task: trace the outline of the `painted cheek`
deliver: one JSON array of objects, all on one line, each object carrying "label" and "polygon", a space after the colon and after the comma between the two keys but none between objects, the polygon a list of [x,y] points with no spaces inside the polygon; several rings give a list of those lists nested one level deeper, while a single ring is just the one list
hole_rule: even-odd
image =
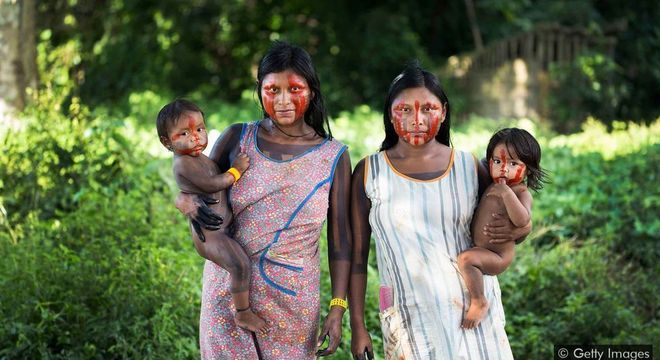
[{"label": "painted cheek", "polygon": [[207,146],[208,142],[208,137],[206,132],[201,132],[203,133],[199,133],[199,140],[198,142],[199,146],[203,146],[204,148]]},{"label": "painted cheek", "polygon": [[295,118],[299,119],[303,117],[307,109],[309,102],[309,93],[306,91],[307,87],[305,83],[300,76],[294,74],[290,74],[288,78],[289,87],[294,89],[294,87],[299,89],[298,91],[291,94],[291,101],[295,108]]},{"label": "painted cheek", "polygon": [[429,124],[429,128],[425,136],[425,141],[428,142],[432,140],[435,136],[438,131],[440,123],[439,118],[439,116],[435,114],[431,114],[433,115],[430,115]]},{"label": "painted cheek", "polygon": [[410,135],[405,129],[403,117],[401,111],[395,109],[392,113],[393,120],[393,124],[396,132],[398,136],[408,142],[410,141]]},{"label": "painted cheek", "polygon": [[497,174],[498,168],[497,170],[493,160],[491,160],[493,159],[489,160],[489,166],[491,178],[492,178],[494,183],[497,183],[500,176]]},{"label": "painted cheek", "polygon": [[526,166],[519,166],[515,174],[511,180],[508,183],[512,185],[517,184],[522,182],[525,172],[526,168]]},{"label": "painted cheek", "polygon": [[276,95],[266,90],[261,91],[262,96],[262,100],[264,108],[264,109],[269,116],[274,119],[276,114],[275,112],[274,105],[275,97]]},{"label": "painted cheek", "polygon": [[299,93],[301,94],[292,94],[291,99],[292,103],[294,104],[295,110],[295,119],[299,119],[303,117],[307,109],[309,100],[307,95],[303,93]]}]

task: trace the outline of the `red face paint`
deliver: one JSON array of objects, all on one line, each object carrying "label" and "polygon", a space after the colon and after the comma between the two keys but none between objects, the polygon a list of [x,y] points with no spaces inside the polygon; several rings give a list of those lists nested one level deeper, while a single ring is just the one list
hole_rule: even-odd
[{"label": "red face paint", "polygon": [[506,175],[507,155],[505,150],[504,149],[500,149],[499,155],[500,157],[501,165],[499,169],[499,175],[500,177],[504,177]]},{"label": "red face paint", "polygon": [[308,108],[311,94],[307,83],[305,79],[291,70],[287,70],[282,72],[267,74],[263,79],[261,91],[262,102],[265,112],[275,121],[281,124],[290,124],[302,119]]},{"label": "red face paint", "polygon": [[406,142],[410,142],[410,133],[406,130],[406,126],[405,117],[408,110],[407,105],[403,103],[400,103],[394,106],[392,115],[393,119],[393,124],[395,128],[395,132]]},{"label": "red face paint", "polygon": [[308,106],[309,98],[308,100],[309,92],[307,89],[306,83],[304,79],[296,74],[290,74],[288,78],[290,93],[291,91],[291,101],[295,107],[295,118],[299,119],[303,118]]},{"label": "red face paint", "polygon": [[277,88],[275,84],[270,83],[263,86],[261,92],[263,105],[266,112],[272,119],[276,117],[275,113],[274,104]]},{"label": "red face paint", "polygon": [[504,179],[509,186],[518,184],[522,182],[526,174],[526,165],[515,156],[511,155],[506,146],[502,143],[497,145],[493,151],[493,158],[489,159],[490,173],[494,183],[499,183],[501,179]]},{"label": "red face paint", "polygon": [[419,110],[420,106],[419,105],[419,101],[415,99],[414,106],[414,125],[413,127],[415,132],[414,134],[413,141],[414,145],[419,145],[420,141],[420,129]]},{"label": "red face paint", "polygon": [[507,182],[507,184],[512,185],[518,184],[522,182],[523,179],[525,174],[526,166],[524,165],[519,165],[518,170],[517,168],[516,172],[511,180]]},{"label": "red face paint", "polygon": [[436,97],[425,88],[405,89],[395,100],[395,104],[392,108],[392,122],[398,136],[404,141],[416,146],[425,144],[433,140],[439,130],[442,120],[442,107]]},{"label": "red face paint", "polygon": [[207,145],[207,135],[202,115],[198,112],[187,112],[179,118],[174,126],[168,130],[168,136],[171,142],[172,151],[179,155],[184,155],[199,156]]}]

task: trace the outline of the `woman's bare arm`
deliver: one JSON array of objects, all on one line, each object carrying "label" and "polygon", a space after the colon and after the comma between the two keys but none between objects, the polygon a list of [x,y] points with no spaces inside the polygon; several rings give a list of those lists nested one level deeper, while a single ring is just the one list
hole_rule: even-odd
[{"label": "woman's bare arm", "polygon": [[238,123],[230,126],[223,132],[214,145],[209,156],[209,158],[217,164],[221,172],[225,172],[230,168],[233,161],[236,156],[240,151],[240,139],[244,124]]},{"label": "woman's bare arm", "polygon": [[[350,271],[351,248],[352,244],[351,237],[351,230],[349,214],[350,184],[351,166],[348,151],[344,151],[337,163],[330,191],[327,232],[329,265],[333,298],[345,299],[347,295]],[[331,337],[327,349],[321,349],[317,352],[317,356],[325,356],[334,353],[341,342],[341,326],[344,309],[338,306],[333,306],[324,322],[318,341],[320,346],[325,336]]]},{"label": "woman's bare arm", "polygon": [[351,204],[350,208],[353,239],[353,246],[349,295],[349,304],[352,335],[351,344],[351,351],[354,357],[358,359],[373,358],[373,349],[371,339],[366,327],[364,318],[365,310],[365,298],[367,282],[367,273],[370,245],[371,229],[368,219],[371,206],[370,201],[366,195],[364,180],[367,171],[366,165],[367,157],[357,164],[351,179]]}]

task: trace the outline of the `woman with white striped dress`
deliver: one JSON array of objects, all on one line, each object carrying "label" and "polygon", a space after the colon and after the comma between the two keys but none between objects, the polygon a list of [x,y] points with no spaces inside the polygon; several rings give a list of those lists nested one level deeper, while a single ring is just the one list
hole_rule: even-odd
[{"label": "woman with white striped dress", "polygon": [[[461,329],[462,318],[469,305],[469,296],[456,263],[457,255],[471,247],[470,225],[479,197],[479,185],[487,186],[488,173],[471,154],[453,149],[449,145],[450,117],[448,100],[435,76],[419,67],[418,63],[411,63],[392,83],[385,103],[384,118],[386,137],[379,152],[363,159],[357,165],[352,178],[351,213],[353,232],[353,262],[349,297],[352,334],[352,353],[356,359],[372,358],[372,343],[363,319],[370,237],[374,234],[380,285],[380,314],[385,356],[389,359],[512,359],[512,354],[504,327],[505,322],[498,281],[495,276],[484,276],[485,294],[491,306],[486,317],[476,329]],[[486,230],[495,242],[511,241],[529,234],[531,225],[518,230],[506,219],[494,219]]]}]

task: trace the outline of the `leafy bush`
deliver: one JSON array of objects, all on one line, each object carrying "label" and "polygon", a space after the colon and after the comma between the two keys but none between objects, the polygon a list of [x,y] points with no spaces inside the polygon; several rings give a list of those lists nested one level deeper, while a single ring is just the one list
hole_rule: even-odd
[{"label": "leafy bush", "polygon": [[654,275],[637,269],[625,261],[605,245],[594,239],[580,244],[566,240],[552,247],[534,247],[536,239],[532,239],[530,244],[519,246],[515,262],[500,278],[507,320],[507,331],[515,358],[537,359],[552,358],[552,344],[572,343],[579,344],[652,344],[660,334],[655,316],[655,296],[658,290],[652,279]]},{"label": "leafy bush", "polygon": [[573,132],[579,129],[581,122],[590,115],[609,123],[620,115],[617,111],[620,107],[622,101],[627,95],[628,89],[623,81],[621,68],[610,57],[599,53],[593,53],[580,56],[569,64],[552,64],[550,68],[550,78],[553,84],[553,88],[548,99],[549,116],[555,129],[561,132]]},{"label": "leafy bush", "polygon": [[595,123],[592,119],[582,133],[567,137],[557,137],[551,141],[542,161],[552,175],[552,182],[538,196],[535,208],[539,219],[554,226],[554,230],[542,236],[542,241],[575,238],[582,240],[592,238],[609,245],[611,250],[646,268],[651,267],[660,255],[658,244],[660,229],[660,221],[656,217],[660,204],[660,194],[656,187],[660,174],[656,165],[660,159],[660,121],[648,127],[631,124],[614,123],[619,128],[608,134],[602,124]]},{"label": "leafy bush", "polygon": [[185,221],[172,206],[171,162],[149,158],[140,147],[139,139],[119,121],[111,121],[91,114],[73,98],[68,118],[46,107],[27,111],[35,117],[25,119],[25,129],[5,133],[2,140],[7,150],[0,155],[0,224],[7,232],[0,232],[0,309],[0,358],[198,358],[197,335],[201,266],[202,261],[193,250]]},{"label": "leafy bush", "polygon": [[180,221],[167,196],[154,197],[146,202],[149,192],[131,191],[110,197],[90,192],[83,197],[79,208],[57,220],[45,221],[29,220],[24,225],[26,235],[15,245],[5,236],[0,236],[0,255],[3,259],[0,269],[0,315],[4,319],[0,331],[0,357],[5,358],[176,358],[197,358],[197,318],[199,303],[201,262],[190,245],[187,229]]},{"label": "leafy bush", "polygon": [[[198,358],[197,332],[202,260],[194,253],[185,221],[170,203],[175,190],[167,152],[162,149],[153,128],[153,116],[170,96],[149,92],[132,94],[120,107],[89,109],[65,91],[58,94],[41,93],[37,106],[26,113],[25,129],[4,134],[1,141],[7,150],[0,154],[0,270],[0,358]],[[458,149],[468,149],[480,157],[493,130],[511,125],[530,129],[540,141],[544,150],[542,165],[550,170],[552,183],[535,196],[533,234],[518,249],[517,259],[501,279],[510,343],[517,358],[548,358],[553,343],[652,343],[658,336],[655,300],[659,285],[652,278],[658,271],[658,220],[657,161],[660,120],[648,126],[612,122],[611,130],[594,120],[587,120],[581,133],[559,137],[526,120],[497,121],[474,118],[466,123],[454,123],[453,142]],[[362,157],[377,150],[382,139],[382,119],[379,113],[364,105],[331,120],[334,135],[349,146],[354,164]],[[199,101],[194,93],[191,97],[205,109],[210,126],[221,130],[234,121],[250,121],[260,115],[249,93],[245,93],[242,107],[228,106],[219,101]],[[378,314],[378,278],[374,255],[370,260],[366,318],[377,356],[382,357],[382,344]],[[344,318],[343,343],[333,359],[350,359],[349,318]],[[322,256],[321,302],[327,305],[331,295],[326,259]],[[321,237],[321,253],[326,253],[326,239]]]},{"label": "leafy bush", "polygon": [[23,217],[32,212],[44,218],[51,218],[61,211],[67,212],[73,209],[80,196],[86,191],[105,192],[108,196],[113,189],[107,186],[113,183],[124,181],[123,185],[128,186],[132,179],[123,176],[134,161],[133,145],[126,139],[118,125],[98,118],[89,120],[86,109],[78,104],[75,97],[70,109],[74,113],[70,119],[60,115],[39,113],[33,120],[28,120],[27,130],[9,133],[1,140],[7,152],[0,159],[0,193],[12,220]]},{"label": "leafy bush", "polygon": [[656,259],[660,253],[658,238],[659,223],[656,216],[658,210],[657,167],[660,133],[660,120],[647,127],[613,122],[614,131],[608,132],[604,125],[591,119],[586,122],[581,133],[556,137],[545,143],[542,163],[550,172],[552,181],[535,197],[533,217],[536,229],[525,244],[517,247],[518,253],[512,267],[500,276],[507,317],[507,330],[515,356],[522,358],[545,358],[551,356],[552,344],[566,343],[653,344],[658,337],[658,328],[656,300],[659,284],[652,279],[659,270]]}]

